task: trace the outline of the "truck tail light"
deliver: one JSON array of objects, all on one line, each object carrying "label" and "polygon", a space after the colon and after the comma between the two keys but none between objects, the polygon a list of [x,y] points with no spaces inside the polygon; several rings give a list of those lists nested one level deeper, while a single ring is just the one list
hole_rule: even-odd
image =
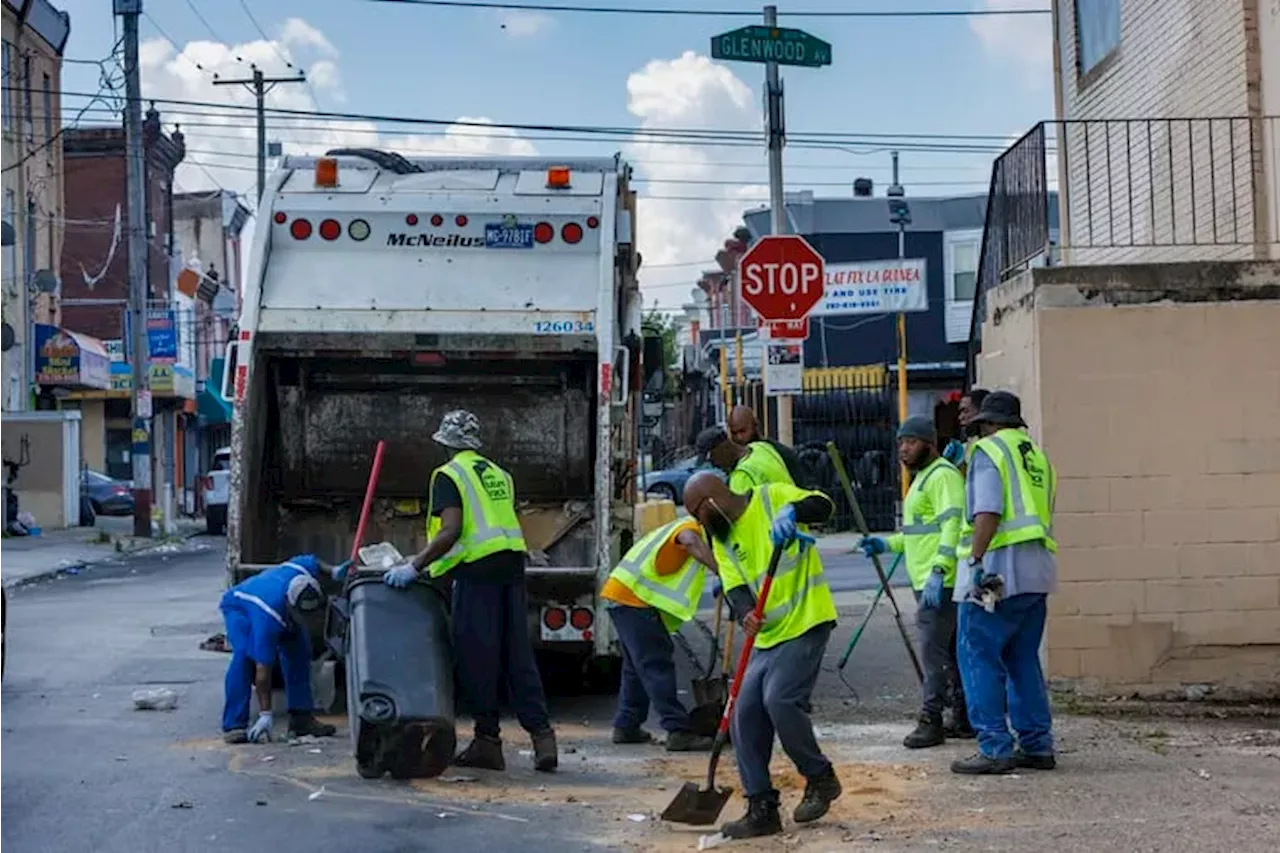
[{"label": "truck tail light", "polygon": [[567,622],[567,617],[566,612],[563,608],[553,607],[547,609],[544,614],[543,621],[547,629],[553,631],[557,631],[563,628]]},{"label": "truck tail light", "polygon": [[564,241],[569,244],[577,244],[582,240],[584,233],[582,227],[576,223],[571,222],[564,225],[561,230],[561,236]]},{"label": "truck tail light", "polygon": [[280,224],[284,224],[287,220],[287,215],[284,211],[279,211],[274,214],[274,219],[275,223]]},{"label": "truck tail light", "polygon": [[312,230],[312,226],[308,219],[300,218],[294,220],[290,226],[290,232],[294,239],[301,240],[306,240],[311,236]]},{"label": "truck tail light", "polygon": [[457,215],[455,218],[455,222],[458,227],[466,227],[469,221],[467,216],[463,215]]},{"label": "truck tail light", "polygon": [[355,219],[348,225],[348,233],[351,238],[356,241],[362,241],[366,239],[370,236],[371,231],[369,223],[362,219]]},{"label": "truck tail light", "polygon": [[570,618],[570,623],[575,630],[581,631],[585,631],[593,625],[594,619],[594,615],[593,611],[587,608],[577,607],[572,610]]},{"label": "truck tail light", "polygon": [[598,217],[594,216],[591,216],[586,219],[588,228],[593,229],[599,228],[600,221]]},{"label": "truck tail light", "polygon": [[538,222],[534,228],[534,240],[538,243],[543,244],[550,243],[554,238],[555,232],[554,228],[550,223],[544,222]]},{"label": "truck tail light", "polygon": [[333,219],[325,219],[320,224],[318,230],[319,235],[326,241],[332,241],[337,239],[341,236],[342,228],[339,222]]}]

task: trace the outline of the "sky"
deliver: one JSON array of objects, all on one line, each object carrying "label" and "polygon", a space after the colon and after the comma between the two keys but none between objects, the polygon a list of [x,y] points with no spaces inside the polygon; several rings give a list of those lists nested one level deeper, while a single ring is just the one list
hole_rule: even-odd
[{"label": "sky", "polygon": [[[433,119],[442,125],[415,125],[351,118],[268,118],[268,136],[291,154],[318,153],[339,145],[378,146],[406,153],[588,155],[623,154],[634,166],[640,198],[637,226],[646,306],[678,311],[744,213],[768,197],[763,139],[727,145],[636,139],[631,128],[760,132],[764,65],[710,60],[710,37],[755,21],[739,17],[614,15],[432,7],[375,0],[144,0],[140,53],[144,97],[249,106],[253,97],[244,87],[213,82],[247,77],[254,65],[277,77],[305,71],[307,83],[279,85],[267,97],[268,107],[379,117]],[[802,28],[832,44],[833,64],[822,69],[783,69],[788,134],[838,134],[821,145],[794,143],[786,151],[784,173],[786,191],[811,190],[817,197],[849,197],[854,177],[870,177],[880,195],[890,179],[890,147],[901,148],[902,181],[910,197],[986,193],[992,160],[1001,147],[1053,113],[1051,16],[894,18],[789,18],[787,12],[1046,8],[1050,0],[779,0],[779,25]],[[223,188],[256,197],[253,113],[157,103],[167,130],[180,123],[189,153],[176,178],[180,191]],[[65,124],[113,124],[123,90],[118,65],[109,62],[119,31],[107,0],[53,0],[72,17],[63,78]],[[640,8],[753,9],[745,0],[609,0],[600,5]],[[619,128],[609,136],[521,131],[474,124],[583,126]]]}]

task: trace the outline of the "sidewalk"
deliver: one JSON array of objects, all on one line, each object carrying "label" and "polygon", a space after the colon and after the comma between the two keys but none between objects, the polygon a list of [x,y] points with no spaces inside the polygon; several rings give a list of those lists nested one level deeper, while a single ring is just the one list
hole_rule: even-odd
[{"label": "sidewalk", "polygon": [[178,519],[175,523],[176,533],[171,537],[137,538],[132,536],[132,518],[99,517],[96,528],[72,528],[48,531],[37,537],[5,537],[0,548],[0,577],[5,588],[23,585],[63,574],[78,574],[85,566],[123,561],[127,558],[156,553],[182,553],[206,550],[211,546],[206,542],[193,541],[192,537],[204,531],[204,520]]}]

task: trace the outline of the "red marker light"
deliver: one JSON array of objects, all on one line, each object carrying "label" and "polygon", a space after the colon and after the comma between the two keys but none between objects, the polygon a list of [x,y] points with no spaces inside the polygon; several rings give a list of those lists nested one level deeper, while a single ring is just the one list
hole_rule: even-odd
[{"label": "red marker light", "polygon": [[544,244],[551,242],[554,237],[555,231],[551,223],[541,222],[535,225],[534,230],[534,238],[537,243]]},{"label": "red marker light", "polygon": [[312,232],[312,224],[306,219],[299,218],[294,220],[290,227],[290,232],[293,237],[298,240],[304,240],[309,238]]},{"label": "red marker light", "polygon": [[561,231],[562,240],[569,244],[576,244],[580,242],[584,235],[582,227],[576,223],[571,222],[564,225]]},{"label": "red marker light", "polygon": [[464,215],[459,215],[455,218],[455,222],[458,227],[465,227],[468,223],[468,217]]},{"label": "red marker light", "polygon": [[594,619],[594,614],[590,609],[578,607],[572,610],[570,619],[570,623],[574,629],[581,631],[585,631],[592,626]]},{"label": "red marker light", "polygon": [[544,615],[543,621],[548,630],[557,631],[563,628],[567,622],[567,617],[565,611],[560,608],[548,608]]},{"label": "red marker light", "polygon": [[587,217],[587,226],[591,229],[595,229],[599,227],[600,221],[598,217],[594,216]]},{"label": "red marker light", "polygon": [[419,223],[419,219],[417,215],[412,213],[407,215],[405,220],[407,225],[411,226],[415,226]]},{"label": "red marker light", "polygon": [[443,216],[436,214],[431,217],[431,222],[432,226],[438,227],[442,225],[443,221]]},{"label": "red marker light", "polygon": [[327,241],[332,241],[338,239],[342,232],[341,224],[337,221],[332,219],[326,219],[320,223],[318,231],[320,236]]},{"label": "red marker light", "polygon": [[283,211],[279,211],[274,214],[274,219],[275,223],[280,224],[284,224],[287,220],[287,215]]}]

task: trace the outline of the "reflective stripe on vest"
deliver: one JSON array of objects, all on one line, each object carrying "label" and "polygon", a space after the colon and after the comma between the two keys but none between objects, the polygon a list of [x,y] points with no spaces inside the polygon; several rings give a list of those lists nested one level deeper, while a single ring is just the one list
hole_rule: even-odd
[{"label": "reflective stripe on vest", "polygon": [[667,627],[673,632],[695,615],[705,581],[705,577],[700,564],[690,555],[677,571],[669,575],[658,575],[656,571],[656,556],[678,528],[689,523],[689,519],[675,519],[650,532],[630,549],[610,575],[645,603],[659,610]]},{"label": "reflective stripe on vest", "polygon": [[[1056,552],[1057,546],[1053,536],[1052,520],[1056,495],[1056,473],[1040,448],[1021,431],[1009,429],[1000,431],[978,443],[994,464],[1001,476],[1005,493],[1004,514],[988,547],[991,550],[1025,542],[1042,541],[1051,552]],[[1027,442],[1045,463],[1045,518],[1040,514],[1029,491],[1036,489],[1029,473],[1018,463],[1013,449],[1008,442],[1007,433],[1014,433],[1019,443]],[[964,532],[961,545],[968,553],[972,554],[972,526]]]},{"label": "reflective stripe on vest", "polygon": [[[450,476],[462,498],[462,529],[458,540],[446,554],[428,567],[431,577],[439,577],[460,563],[473,561],[503,550],[525,551],[526,547],[515,511],[514,496],[510,495],[504,502],[492,500],[477,487],[475,473],[467,464],[477,461],[486,462],[511,485],[511,477],[507,472],[474,451],[463,451],[433,473],[432,489],[437,475]],[[433,514],[433,507],[428,508],[428,536],[434,538],[441,526],[441,520]]]},{"label": "reflective stripe on vest", "polygon": [[959,518],[964,514],[960,507],[948,507],[927,520],[921,513],[923,503],[927,501],[924,491],[928,483],[939,471],[950,469],[958,476],[958,472],[946,458],[938,457],[914,479],[903,504],[904,523],[901,529],[907,572],[914,590],[922,589],[934,568],[939,565],[939,556],[948,560],[940,565],[944,570],[944,583],[949,586],[955,583],[950,561],[956,559],[956,548],[940,544],[944,522]]}]

